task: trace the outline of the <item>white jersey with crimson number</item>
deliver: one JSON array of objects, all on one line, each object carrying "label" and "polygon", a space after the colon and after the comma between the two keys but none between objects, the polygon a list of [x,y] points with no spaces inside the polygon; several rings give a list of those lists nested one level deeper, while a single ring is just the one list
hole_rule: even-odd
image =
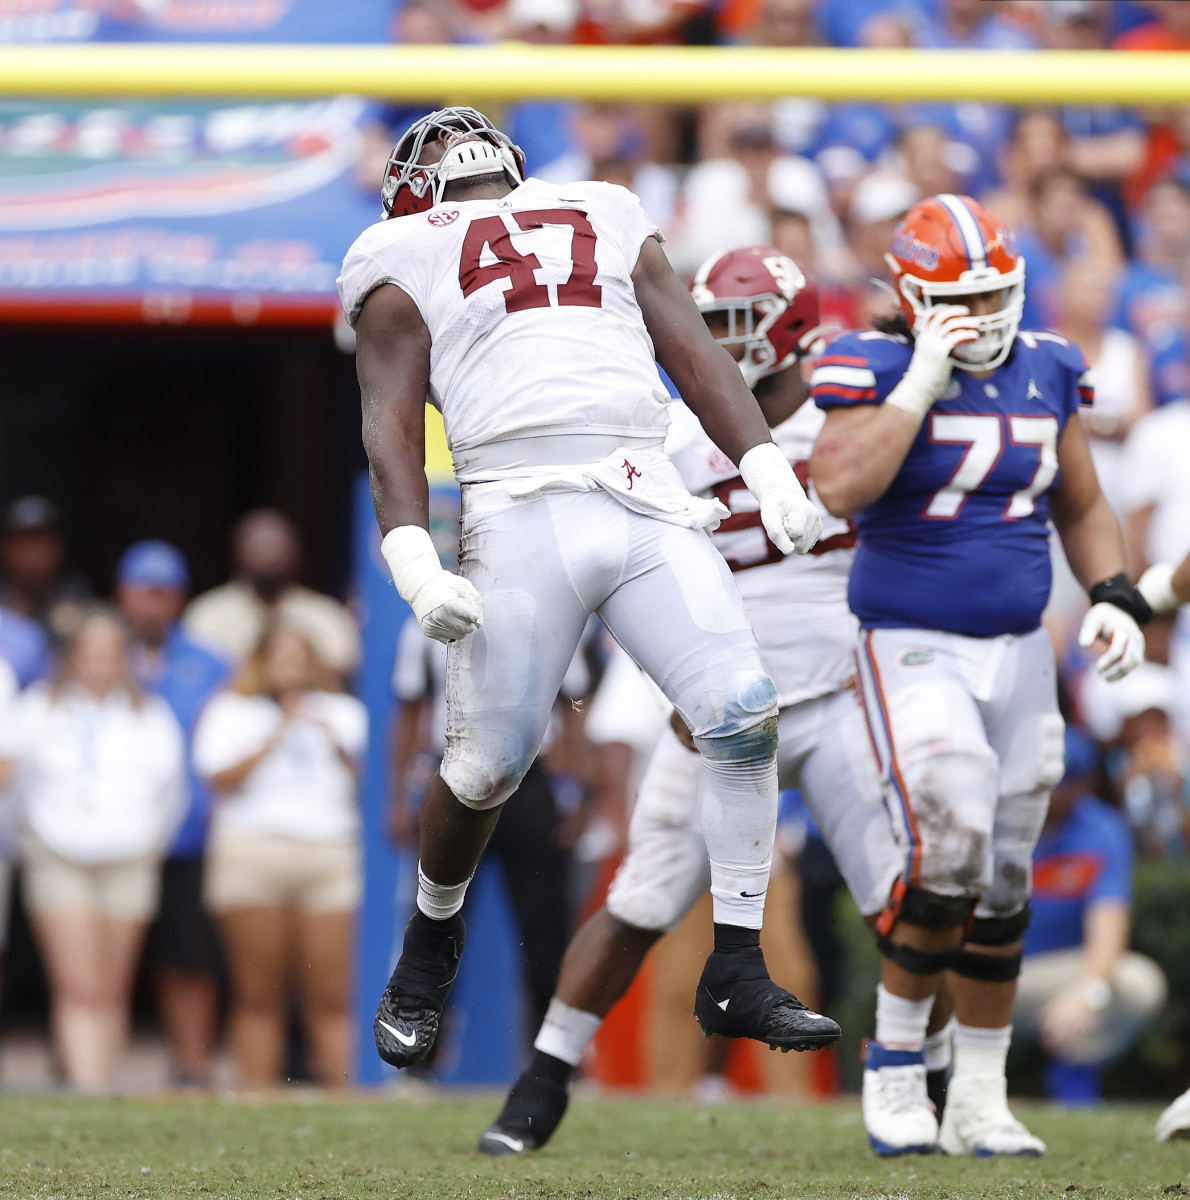
[{"label": "white jersey with crimson number", "polygon": [[689,408],[677,401],[672,405],[670,432],[664,447],[693,494],[716,497],[732,511],[711,536],[733,573],[760,647],[762,662],[776,685],[781,708],[836,692],[854,676],[858,624],[847,604],[848,580],[855,552],[856,538],[853,523],[831,516],[820,502],[808,476],[807,464],[825,415],[808,399],[792,417],[772,429],[773,440],[787,457],[823,518],[823,535],[807,556],[782,555],[765,534],[757,504],[730,460],[715,446]]},{"label": "white jersey with crimson number", "polygon": [[607,435],[614,438],[663,440],[667,426],[669,397],[658,378],[652,346],[631,280],[644,241],[660,234],[631,191],[595,181],[558,186],[531,178],[502,198],[442,202],[425,211],[385,220],[368,228],[348,250],[337,285],[348,322],[354,327],[366,298],[378,287],[392,283],[407,293],[417,306],[431,334],[430,400],[442,413],[458,476],[463,483],[483,479],[494,455],[483,455],[484,467],[468,466],[468,449],[544,434]]}]

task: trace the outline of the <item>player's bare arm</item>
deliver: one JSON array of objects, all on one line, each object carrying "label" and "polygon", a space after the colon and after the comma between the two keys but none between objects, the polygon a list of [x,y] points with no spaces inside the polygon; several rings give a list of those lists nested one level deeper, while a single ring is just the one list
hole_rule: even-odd
[{"label": "player's bare arm", "polygon": [[1051,514],[1069,563],[1080,584],[1088,590],[1101,581],[1123,572],[1125,568],[1123,537],[1117,520],[1099,486],[1084,428],[1080,421],[1072,420],[1067,423],[1057,448],[1060,478],[1051,500]]},{"label": "player's bare arm", "polygon": [[760,504],[762,521],[771,540],[784,553],[807,553],[821,535],[821,517],[804,492],[787,461],[771,439],[768,423],[730,354],[714,340],[690,294],[674,272],[656,238],[645,239],[632,276],[635,293],[658,360],[715,444],[739,466],[743,480]]},{"label": "player's bare arm", "polygon": [[356,364],[362,403],[362,437],[368,459],[373,503],[382,535],[401,525],[428,526],[428,486],[424,466],[424,413],[430,366],[430,334],[415,303],[403,290],[391,284],[376,289],[365,301],[357,322]]},{"label": "player's bare arm", "polygon": [[482,604],[471,582],[442,568],[428,531],[428,488],[424,460],[424,410],[429,378],[431,337],[417,306],[401,288],[386,283],[366,298],[357,321],[357,370],[363,407],[363,443],[368,457],[373,503],[383,537],[382,552],[392,571],[399,595],[410,605],[425,635],[447,643],[466,636],[482,623]]},{"label": "player's bare arm", "polygon": [[1097,670],[1109,680],[1115,680],[1132,670],[1144,657],[1145,641],[1139,626],[1152,615],[1147,603],[1126,578],[1123,538],[1120,527],[1099,486],[1085,432],[1080,421],[1068,421],[1056,451],[1061,475],[1051,501],[1051,515],[1073,573],[1092,598],[1092,606],[1080,629],[1079,642],[1086,648],[1101,640],[1109,648],[1097,659]]},{"label": "player's bare arm", "polygon": [[886,404],[833,409],[828,414],[811,456],[811,474],[820,499],[830,513],[841,518],[849,518],[872,503],[885,493],[899,471],[920,429],[921,421],[900,409]]}]

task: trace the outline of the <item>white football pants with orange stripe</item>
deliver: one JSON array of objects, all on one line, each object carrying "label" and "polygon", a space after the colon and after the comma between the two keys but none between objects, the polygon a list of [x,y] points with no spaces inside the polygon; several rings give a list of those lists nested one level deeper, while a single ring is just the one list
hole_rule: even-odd
[{"label": "white football pants with orange stripe", "polygon": [[858,656],[861,687],[873,744],[880,763],[893,830],[904,855],[903,881],[935,894],[978,898],[978,917],[1011,916],[1027,902],[1031,891],[1032,854],[1043,825],[1050,793],[1064,771],[1064,724],[1057,707],[1055,658],[1048,634],[1041,629],[1025,635],[977,638],[930,630],[881,628],[862,632]]}]

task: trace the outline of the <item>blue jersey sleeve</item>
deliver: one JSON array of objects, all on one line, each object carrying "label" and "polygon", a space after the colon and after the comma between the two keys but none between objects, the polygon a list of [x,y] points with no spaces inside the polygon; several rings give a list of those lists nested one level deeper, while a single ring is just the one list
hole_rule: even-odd
[{"label": "blue jersey sleeve", "polygon": [[1060,386],[1064,409],[1069,418],[1080,406],[1089,407],[1094,403],[1094,389],[1090,374],[1090,366],[1078,346],[1060,335],[1049,332],[1022,331],[1018,336],[1023,343],[1044,353],[1050,359]]},{"label": "blue jersey sleeve", "polygon": [[1098,851],[1102,855],[1103,867],[1086,897],[1087,904],[1108,900],[1131,904],[1133,889],[1134,855],[1131,833],[1126,822],[1117,811],[1100,802],[1096,802],[1094,810],[1098,829]]},{"label": "blue jersey sleeve", "polygon": [[845,334],[832,343],[815,367],[811,381],[811,397],[819,408],[824,410],[861,404],[881,404],[900,380],[912,357],[912,350],[907,341],[899,336],[864,331]]}]

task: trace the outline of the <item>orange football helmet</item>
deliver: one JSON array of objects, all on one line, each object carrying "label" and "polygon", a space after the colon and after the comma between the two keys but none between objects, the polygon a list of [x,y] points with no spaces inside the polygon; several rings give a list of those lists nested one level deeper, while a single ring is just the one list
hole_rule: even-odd
[{"label": "orange football helmet", "polygon": [[965,298],[993,294],[997,302],[994,311],[974,315],[979,337],[956,348],[952,353],[958,367],[970,371],[988,370],[1001,364],[1008,356],[1020,324],[1024,302],[1025,261],[1015,247],[1009,234],[988,210],[967,195],[940,194],[924,199],[911,208],[895,229],[891,253],[885,256],[896,284],[902,308],[911,330],[924,312],[937,304],[962,303]]}]

